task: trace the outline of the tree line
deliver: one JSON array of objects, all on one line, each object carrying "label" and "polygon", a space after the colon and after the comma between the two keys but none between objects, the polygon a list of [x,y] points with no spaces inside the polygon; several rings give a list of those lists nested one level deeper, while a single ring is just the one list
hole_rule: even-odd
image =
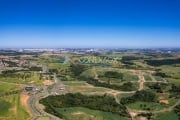
[{"label": "tree line", "polygon": [[180,59],[164,59],[162,60],[144,60],[146,61],[148,65],[155,66],[169,65],[176,64],[180,64]]},{"label": "tree line", "polygon": [[125,82],[125,83],[121,85],[111,84],[103,82],[101,82],[93,78],[89,78],[83,77],[82,76],[78,79],[86,81],[88,84],[91,84],[95,86],[108,88],[116,90],[125,91],[136,91],[138,89],[137,86],[130,82]]}]

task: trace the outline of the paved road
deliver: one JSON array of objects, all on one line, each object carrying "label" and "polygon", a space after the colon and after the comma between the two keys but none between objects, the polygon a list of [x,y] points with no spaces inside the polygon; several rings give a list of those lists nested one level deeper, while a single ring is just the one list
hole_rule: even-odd
[{"label": "paved road", "polygon": [[37,119],[40,115],[41,117],[41,114],[39,110],[35,107],[36,99],[36,97],[34,95],[30,97],[28,102],[30,106],[31,110],[31,113],[32,111],[34,118],[33,116],[33,120]]},{"label": "paved road", "polygon": [[[42,91],[36,93],[30,97],[29,102],[30,107],[33,114],[34,115],[33,120],[36,120],[40,117],[48,117],[52,120],[61,120],[61,119],[55,116],[45,112],[41,106],[40,108],[39,100],[43,98],[47,97],[51,94],[48,92],[47,86],[43,86],[42,89],[43,87]],[[57,91],[57,87],[56,85],[59,84],[55,73],[54,76],[55,84],[54,83],[55,90],[54,88],[52,89],[55,93]]]},{"label": "paved road", "polygon": [[[37,120],[38,117],[43,116],[47,116],[52,120],[60,120],[59,118],[50,114],[46,113],[43,109],[39,107],[38,102],[41,99],[48,96],[52,93],[59,93],[59,88],[63,87],[64,86],[57,78],[55,72],[53,75],[54,79],[54,83],[55,83],[53,88],[50,91],[50,93],[48,92],[47,87],[44,86],[43,89],[44,90],[40,93],[38,93],[31,97],[30,102],[30,106],[33,112],[34,114],[35,112],[35,117],[32,119]],[[139,90],[145,89],[144,88],[144,83],[146,82],[144,77],[142,71],[138,71],[138,74],[137,72],[139,79]],[[173,110],[174,107],[180,104],[180,99],[176,104],[166,109],[158,110],[160,111],[154,111],[150,113],[160,113]],[[151,111],[141,111],[129,109],[129,112],[132,112],[136,115],[134,116],[132,116],[132,120],[134,120],[134,117],[138,114],[141,113],[148,113]],[[133,93],[137,91],[132,91],[126,92],[122,91],[118,91],[118,94],[123,93]],[[94,70],[94,76],[97,80],[98,78],[98,76],[95,69]],[[117,97],[115,94],[116,101],[119,102]],[[151,81],[152,82],[159,82],[158,81],[153,81],[155,80]]]}]

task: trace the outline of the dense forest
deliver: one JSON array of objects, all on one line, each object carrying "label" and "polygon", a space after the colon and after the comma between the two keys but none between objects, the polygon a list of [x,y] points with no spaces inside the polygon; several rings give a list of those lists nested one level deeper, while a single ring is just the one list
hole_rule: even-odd
[{"label": "dense forest", "polygon": [[104,77],[108,78],[111,79],[109,78],[114,78],[123,79],[123,75],[124,74],[113,71],[107,71],[106,73],[105,71]]},{"label": "dense forest", "polygon": [[70,70],[76,78],[78,76],[84,71],[87,70],[87,66],[86,65],[76,64],[71,64],[70,66]]},{"label": "dense forest", "polygon": [[60,108],[77,107],[83,107],[88,108],[94,110],[98,110],[106,112],[110,112],[116,114],[120,114],[118,115],[129,117],[129,114],[127,113],[127,109],[124,105],[120,104],[117,103],[114,98],[109,96],[105,94],[106,95],[100,96],[96,95],[90,96],[83,95],[79,93],[74,94],[70,93],[68,93],[68,94],[56,96],[50,96],[46,98],[41,99],[40,102],[42,104],[46,106],[45,111],[49,113],[53,114],[59,117],[63,118],[64,117],[60,114],[56,112],[55,108]]},{"label": "dense forest", "polygon": [[180,86],[173,84],[172,83],[171,89],[168,91],[171,93],[171,97],[173,97],[180,98]]},{"label": "dense forest", "polygon": [[178,116],[180,120],[180,105],[176,106],[174,109],[174,111]]},{"label": "dense forest", "polygon": [[164,91],[164,89],[165,91],[167,86],[168,88],[168,84],[166,83],[146,83],[146,86],[152,90],[153,90],[158,93],[163,93]]},{"label": "dense forest", "polygon": [[180,64],[180,59],[163,59],[161,60],[144,60],[146,61],[148,65],[155,66],[168,65],[176,64]]},{"label": "dense forest", "polygon": [[146,90],[141,90],[143,91],[137,91],[133,96],[121,98],[121,99],[120,103],[123,104],[128,104],[133,103],[137,101],[148,102],[157,102],[158,100],[157,101],[157,96],[154,92]]}]

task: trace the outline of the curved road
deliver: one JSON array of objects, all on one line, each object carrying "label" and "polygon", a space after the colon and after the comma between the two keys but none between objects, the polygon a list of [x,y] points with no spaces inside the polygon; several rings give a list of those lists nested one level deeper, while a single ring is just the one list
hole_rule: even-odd
[{"label": "curved road", "polygon": [[[44,86],[43,89],[44,90],[39,93],[35,93],[37,94],[32,95],[29,101],[29,103],[33,113],[34,113],[34,116],[33,120],[37,120],[40,117],[48,117],[52,120],[61,120],[61,119],[57,117],[45,112],[43,109],[44,108],[39,107],[39,100],[46,97],[50,95],[50,94],[47,89],[48,88]],[[129,113],[133,113],[133,115],[129,114],[131,115],[131,119],[134,120],[137,114],[144,113],[160,113],[170,111],[172,111],[174,107],[175,107],[180,104],[180,99],[176,104],[166,109],[164,109],[156,111],[151,111],[153,112],[148,111],[144,111],[129,109],[128,110]],[[139,79],[139,89],[137,90],[141,90],[144,89],[144,83],[146,82],[144,77],[142,71],[138,71],[138,74],[137,72]],[[62,82],[61,84],[59,80],[57,80],[56,74],[52,75],[54,76],[54,81],[55,83],[53,89],[52,88],[51,93],[53,92],[54,93],[58,91],[58,86],[62,86]],[[95,69],[93,70],[94,74],[94,78],[97,79],[98,79],[98,76]],[[120,91],[117,93],[133,93],[137,91],[124,92]],[[117,97],[115,94],[114,96],[117,102],[119,102]],[[158,82],[153,80],[152,82]],[[133,72],[135,72],[134,70]]]},{"label": "curved road", "polygon": [[[47,89],[47,86],[43,86],[43,87],[42,91],[36,93],[31,96],[29,100],[29,105],[33,114],[34,115],[33,120],[36,120],[40,117],[47,117],[51,119],[49,120],[61,120],[61,119],[55,116],[44,111],[42,107],[40,106],[39,101],[41,99],[49,96],[50,94]],[[54,86],[55,88],[57,83],[58,85],[58,81],[55,74],[54,73],[54,78],[55,82]]]}]

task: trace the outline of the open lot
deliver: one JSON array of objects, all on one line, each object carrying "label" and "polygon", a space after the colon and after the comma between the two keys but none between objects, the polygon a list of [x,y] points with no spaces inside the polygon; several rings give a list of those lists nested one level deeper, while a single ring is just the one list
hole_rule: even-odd
[{"label": "open lot", "polygon": [[91,119],[96,120],[127,120],[129,119],[119,116],[119,115],[106,112],[99,111],[95,110],[91,110],[86,108],[78,107],[75,107],[71,108],[57,108],[56,111],[57,111],[62,114],[63,114],[64,118],[67,120],[72,120],[73,117],[73,120],[87,120]]}]

